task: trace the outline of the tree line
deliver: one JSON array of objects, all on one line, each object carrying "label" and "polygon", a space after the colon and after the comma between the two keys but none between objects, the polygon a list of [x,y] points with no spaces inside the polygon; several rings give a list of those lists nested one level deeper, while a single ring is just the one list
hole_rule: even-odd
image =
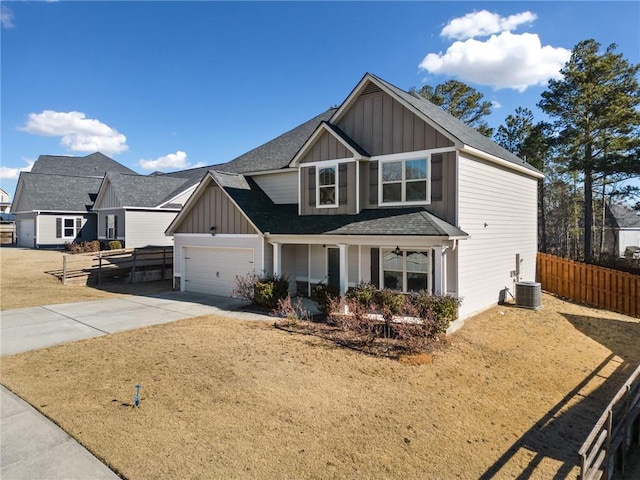
[{"label": "tree line", "polygon": [[537,105],[549,119],[537,122],[530,108],[518,107],[494,132],[484,118],[491,113],[491,103],[484,100],[482,93],[458,80],[450,80],[434,87],[428,85],[413,91],[441,107],[544,173],[538,187],[538,242],[540,251],[588,262],[606,263],[612,252],[606,241],[607,221],[606,210],[611,203],[625,204],[640,211],[640,189],[627,180],[640,178],[640,91],[638,79],[639,65],[633,65],[616,51],[617,45],[613,44],[601,52],[601,45],[591,38],[576,44],[570,58],[561,70],[562,79],[550,80]]}]

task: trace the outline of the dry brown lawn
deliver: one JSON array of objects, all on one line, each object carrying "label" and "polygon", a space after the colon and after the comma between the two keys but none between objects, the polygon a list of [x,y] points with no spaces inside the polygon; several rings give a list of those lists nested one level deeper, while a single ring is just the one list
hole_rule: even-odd
[{"label": "dry brown lawn", "polygon": [[[152,282],[148,284],[140,283],[133,285],[110,285],[100,289],[83,286],[65,286],[54,276],[45,272],[58,270],[62,269],[62,259],[65,254],[59,251],[49,250],[34,250],[3,246],[0,250],[0,310],[31,307],[52,304],[103,299],[118,296],[129,293],[139,293],[170,289],[170,282]],[[75,262],[79,261],[80,256],[71,256],[76,258]]]},{"label": "dry brown lawn", "polygon": [[[544,294],[542,311],[534,311],[498,306],[474,318],[450,338],[429,364],[414,366],[341,348],[315,337],[283,332],[268,322],[245,322],[210,315],[2,358],[2,383],[56,422],[122,476],[131,480],[164,478],[211,479],[321,479],[334,478],[381,479],[576,478],[576,452],[606,404],[640,360],[640,321],[621,315],[569,303]],[[142,385],[140,408],[132,406],[137,383]]]}]

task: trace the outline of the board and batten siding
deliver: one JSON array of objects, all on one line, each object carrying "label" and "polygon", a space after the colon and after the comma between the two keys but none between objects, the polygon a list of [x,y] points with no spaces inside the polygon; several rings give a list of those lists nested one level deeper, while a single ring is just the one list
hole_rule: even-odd
[{"label": "board and batten siding", "polygon": [[126,231],[125,244],[127,248],[139,248],[149,246],[168,246],[173,245],[173,240],[171,236],[165,236],[165,231],[176,216],[178,212],[156,211],[127,211],[125,219]]},{"label": "board and batten siding", "polygon": [[215,234],[253,234],[257,233],[244,215],[233,203],[227,195],[218,185],[210,185],[204,190],[191,209],[183,219],[175,233],[211,233],[210,228],[215,225]]},{"label": "board and batten siding", "polygon": [[[431,155],[431,203],[425,206],[426,210],[450,223],[455,224],[456,218],[456,151]],[[362,161],[360,165],[360,205],[362,209],[387,208],[378,206],[378,161],[366,162]]]},{"label": "board and batten siding", "polygon": [[339,204],[337,207],[319,208],[316,207],[316,166],[301,167],[300,177],[301,199],[301,215],[324,215],[347,214],[353,214],[357,213],[356,207],[356,169],[357,163],[352,161],[338,164],[338,200]]},{"label": "board and batten siding", "polygon": [[537,244],[537,178],[496,166],[486,161],[459,154],[458,196],[459,208],[457,225],[471,237],[458,243],[457,253],[459,270],[458,281],[458,295],[464,298],[459,312],[462,319],[497,304],[500,292],[507,286],[513,295],[515,278],[511,277],[510,272],[516,270],[516,254],[520,254],[520,281],[535,281]]},{"label": "board and batten siding", "polygon": [[318,137],[313,145],[306,155],[301,159],[301,163],[322,161],[329,160],[349,158],[353,157],[353,153],[348,149],[334,136],[326,131]]},{"label": "board and batten siding", "polygon": [[116,208],[122,206],[111,183],[109,183],[106,187],[105,191],[101,199],[100,204],[95,206],[95,208]]},{"label": "board and batten siding", "polygon": [[424,150],[436,148],[453,146],[453,142],[428,124],[399,102],[370,83],[371,88],[367,88],[358,98],[338,123],[338,127],[367,152],[371,156],[375,156]]},{"label": "board and batten siding", "polygon": [[291,171],[281,172],[270,174],[258,175],[251,177],[275,204],[294,204],[298,203],[298,184],[297,169],[292,169]]}]

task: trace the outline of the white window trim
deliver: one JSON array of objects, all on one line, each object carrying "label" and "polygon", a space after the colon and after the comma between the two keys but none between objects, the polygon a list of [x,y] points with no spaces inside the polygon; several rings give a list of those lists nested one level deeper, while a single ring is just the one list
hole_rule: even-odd
[{"label": "white window trim", "polygon": [[[60,239],[75,239],[78,235],[82,229],[83,225],[83,218],[76,216],[70,217],[72,216],[62,216],[60,217],[55,217],[61,219],[61,235]],[[65,227],[65,220],[73,220],[73,235],[69,236],[65,235],[65,230],[72,227]],[[80,228],[77,228],[77,220],[80,219]]]},{"label": "white window trim", "polygon": [[[106,230],[106,239],[109,240],[116,240],[116,230],[115,225],[116,219],[115,221],[116,215],[114,214],[109,214],[105,216],[107,217],[106,223],[107,221]],[[109,227],[110,221],[111,220],[112,220],[112,225],[114,226]]]},{"label": "white window trim", "polygon": [[[431,153],[417,155],[413,152],[410,154],[399,154],[386,156],[377,158],[378,162],[378,206],[396,206],[427,205],[431,204]],[[407,181],[405,177],[406,170],[405,167],[407,161],[418,160],[426,159],[426,200],[416,201],[383,202],[383,184],[382,177],[383,169],[382,167],[384,163],[393,163],[402,162],[402,180],[395,183],[401,183],[401,194],[402,198],[406,198],[406,185]]]},{"label": "white window trim", "polygon": [[[327,208],[335,208],[339,207],[339,166],[338,162],[333,162],[321,165],[316,165],[315,180],[316,204],[316,208],[322,209]],[[320,204],[320,170],[327,168],[335,168],[335,202],[332,204]],[[330,186],[322,186],[322,188],[327,188]]]},{"label": "white window trim", "polygon": [[[428,253],[427,276],[427,286],[426,291],[433,293],[433,248],[415,247],[407,247],[401,249],[403,258],[402,263],[402,269],[403,267],[402,276],[403,280],[402,290],[397,290],[403,293],[410,293],[406,290],[407,284],[407,273],[413,273],[407,271],[407,258],[406,251],[419,251]],[[380,248],[379,263],[379,283],[382,288],[388,288],[384,284],[384,256],[385,252],[394,252],[395,248],[387,247]],[[392,272],[397,270],[388,270]]]}]

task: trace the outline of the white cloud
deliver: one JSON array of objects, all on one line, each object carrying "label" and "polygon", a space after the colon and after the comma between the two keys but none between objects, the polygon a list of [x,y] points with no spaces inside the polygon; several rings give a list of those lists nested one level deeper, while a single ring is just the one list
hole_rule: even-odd
[{"label": "white cloud", "polygon": [[[420,64],[420,68],[430,73],[455,77],[465,82],[489,86],[495,89],[513,89],[523,92],[530,86],[547,84],[548,80],[561,78],[559,71],[570,58],[571,51],[562,47],[543,46],[538,35],[534,33],[515,34],[511,31],[523,24],[532,22],[538,17],[533,13],[528,11],[505,17],[484,10],[451,20],[442,30],[441,36],[458,40],[452,43],[445,52],[427,54]],[[487,37],[483,40],[478,40],[473,37]]]},{"label": "white cloud", "polygon": [[99,151],[107,155],[111,155],[124,152],[128,149],[126,142],[126,136],[98,120],[87,118],[84,113],[75,111],[67,112],[58,112],[50,110],[45,110],[40,113],[30,113],[26,125],[20,129],[29,133],[42,136],[57,136],[61,137],[60,143],[72,151],[89,152]]},{"label": "white cloud", "polygon": [[531,23],[537,19],[537,15],[528,11],[506,17],[502,17],[497,14],[482,10],[483,11],[470,13],[462,17],[456,18],[450,21],[442,30],[441,36],[453,39],[462,40],[479,36],[487,36],[496,33],[515,30],[521,24]]},{"label": "white cloud", "polygon": [[2,5],[0,9],[0,22],[3,28],[9,29],[14,27],[14,16],[13,11],[4,5]]},{"label": "white cloud", "polygon": [[142,169],[156,171],[166,169],[184,169],[191,168],[187,160],[187,154],[183,151],[176,151],[178,152],[162,156],[154,160],[150,160],[140,159],[139,164]]},{"label": "white cloud", "polygon": [[30,171],[34,163],[35,160],[23,159],[27,164],[27,166],[20,168],[15,168],[0,166],[0,179],[18,179],[20,172],[24,171],[26,172]]}]

